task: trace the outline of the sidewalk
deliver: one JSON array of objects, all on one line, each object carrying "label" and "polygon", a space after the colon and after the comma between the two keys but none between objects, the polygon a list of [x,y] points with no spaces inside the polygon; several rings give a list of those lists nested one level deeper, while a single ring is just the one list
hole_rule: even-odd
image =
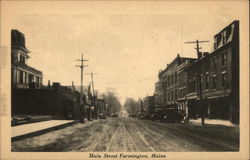
[{"label": "sidewalk", "polygon": [[73,120],[48,120],[50,121],[46,121],[34,123],[26,124],[18,126],[11,127],[11,140],[14,141],[24,138],[32,136],[38,135],[51,131],[68,126],[73,124],[76,122]]},{"label": "sidewalk", "polygon": [[[232,126],[230,127],[237,126],[237,125],[232,123],[228,120],[214,119],[206,119],[205,117],[205,124],[221,125],[228,126]],[[190,119],[190,124],[200,124],[201,126],[201,118],[197,119],[196,120],[194,119]]]}]

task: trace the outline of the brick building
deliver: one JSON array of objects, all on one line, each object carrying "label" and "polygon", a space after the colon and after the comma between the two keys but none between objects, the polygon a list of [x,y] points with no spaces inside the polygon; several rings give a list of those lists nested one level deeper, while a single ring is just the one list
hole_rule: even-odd
[{"label": "brick building", "polygon": [[185,110],[185,108],[182,104],[184,103],[181,98],[184,98],[185,95],[182,94],[185,92],[185,88],[186,84],[185,83],[185,79],[182,79],[186,76],[183,70],[181,69],[187,65],[195,61],[195,59],[194,58],[180,57],[179,53],[178,55],[177,53],[177,57],[169,64],[167,66],[160,74],[163,89],[163,101],[164,107],[168,107],[178,108],[184,110]]},{"label": "brick building", "polygon": [[42,85],[42,79],[43,77],[42,72],[28,65],[27,62],[30,57],[29,55],[30,51],[26,48],[24,34],[20,32],[17,30],[11,30],[11,74],[12,78],[11,79],[11,83],[13,88],[40,88]]},{"label": "brick building", "polygon": [[187,84],[188,92],[186,96],[188,108],[188,112],[189,116],[195,118],[201,115],[211,118],[229,119],[233,122],[238,122],[239,118],[239,21],[234,21],[214,36],[214,50],[211,54],[205,53],[198,53],[198,60],[188,66],[185,70],[187,74]]}]

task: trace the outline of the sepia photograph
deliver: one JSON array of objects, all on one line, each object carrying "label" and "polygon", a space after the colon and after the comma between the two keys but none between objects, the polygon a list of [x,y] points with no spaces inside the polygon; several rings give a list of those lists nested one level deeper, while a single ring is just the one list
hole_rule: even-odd
[{"label": "sepia photograph", "polygon": [[97,1],[21,1],[1,1],[1,110],[1,159],[174,159],[249,159],[249,2],[245,0],[233,1]]}]

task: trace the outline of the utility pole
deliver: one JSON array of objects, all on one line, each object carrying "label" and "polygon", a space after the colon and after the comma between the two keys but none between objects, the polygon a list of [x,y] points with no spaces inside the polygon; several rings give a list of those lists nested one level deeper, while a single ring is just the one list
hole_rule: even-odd
[{"label": "utility pole", "polygon": [[95,73],[91,72],[92,73],[84,73],[87,75],[91,75],[92,87],[93,96],[95,96],[94,87],[94,80],[93,75],[97,75],[99,73]]},{"label": "utility pole", "polygon": [[196,48],[195,48],[197,52],[197,57],[200,52],[200,51],[198,50],[203,48],[199,47],[199,43],[205,43],[210,41],[201,41],[197,40],[195,41],[185,42],[185,44],[192,43],[196,43]]},{"label": "utility pole", "polygon": [[97,94],[95,95],[94,87],[94,83],[93,76],[94,74],[98,74],[99,73],[95,73],[91,72],[92,73],[86,73],[87,75],[91,75],[92,87],[93,96],[92,101],[92,105],[94,105],[94,110],[95,110],[94,114],[96,119],[97,119],[97,113],[98,111],[96,103]]},{"label": "utility pole", "polygon": [[143,111],[143,100],[142,99],[140,100],[141,104],[141,115]]},{"label": "utility pole", "polygon": [[84,67],[88,67],[88,66],[83,64],[85,60],[86,61],[89,61],[84,59],[83,58],[83,53],[81,56],[81,59],[77,59],[76,61],[80,61],[81,63],[81,65],[76,65],[76,67],[80,67],[81,71],[81,89],[80,92],[81,90],[81,95],[83,95],[83,71]]},{"label": "utility pole", "polygon": [[[200,105],[201,109],[200,107],[201,115],[201,124],[204,125],[205,125],[204,111],[203,102],[202,88],[202,84],[201,80],[202,82],[201,72],[199,68],[198,70],[198,83],[196,84],[199,84],[199,90],[198,94],[200,99]],[[210,41],[203,41],[195,40],[197,41],[185,42],[185,44],[192,43],[196,43],[196,48],[195,48],[197,52],[197,55],[198,59],[202,57],[199,56],[201,52],[199,51],[201,50],[198,50],[203,48],[199,47],[199,43],[205,43]]]}]

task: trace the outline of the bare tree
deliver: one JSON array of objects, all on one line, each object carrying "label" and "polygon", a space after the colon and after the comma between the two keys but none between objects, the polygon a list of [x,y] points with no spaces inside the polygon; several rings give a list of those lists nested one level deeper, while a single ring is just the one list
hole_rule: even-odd
[{"label": "bare tree", "polygon": [[135,100],[132,98],[127,98],[124,104],[124,108],[126,109],[128,113],[133,114],[134,114],[140,110],[140,102]]},{"label": "bare tree", "polygon": [[107,107],[106,109],[108,113],[115,113],[119,112],[121,108],[121,104],[118,98],[114,89],[109,88],[107,89],[106,90],[104,96],[105,102],[107,103]]}]

